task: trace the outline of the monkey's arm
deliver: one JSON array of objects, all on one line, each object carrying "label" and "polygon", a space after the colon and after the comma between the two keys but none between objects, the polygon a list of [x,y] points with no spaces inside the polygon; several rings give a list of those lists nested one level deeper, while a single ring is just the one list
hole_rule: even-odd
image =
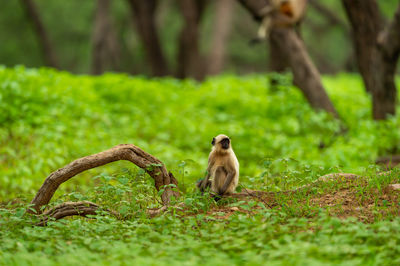
[{"label": "monkey's arm", "polygon": [[219,190],[219,195],[221,195],[225,194],[227,190],[231,184],[236,173],[237,172],[233,169],[229,169],[228,172],[225,183],[223,185],[220,191]]}]

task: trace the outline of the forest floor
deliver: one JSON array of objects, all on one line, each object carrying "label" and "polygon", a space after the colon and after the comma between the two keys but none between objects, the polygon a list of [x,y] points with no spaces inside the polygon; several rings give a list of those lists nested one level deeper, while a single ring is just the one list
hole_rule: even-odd
[{"label": "forest floor", "polygon": [[[279,76],[278,84],[271,86],[268,75],[238,76],[228,75],[210,78],[201,83],[189,80],[181,81],[170,78],[154,79],[113,74],[106,74],[98,77],[74,75],[49,69],[29,69],[21,67],[0,69],[0,265],[203,265],[396,265],[400,265],[400,192],[391,185],[400,183],[400,169],[393,169],[389,175],[379,175],[385,168],[374,164],[377,157],[400,153],[400,112],[386,121],[372,121],[371,116],[371,102],[359,76],[346,74],[323,78],[324,85],[342,119],[338,120],[325,113],[314,111],[287,75]],[[154,182],[143,170],[128,162],[116,162],[84,172],[63,183],[53,197],[49,207],[65,202],[90,201],[105,209],[117,212],[118,218],[103,211],[85,218],[73,217],[50,222],[45,227],[33,226],[39,218],[25,212],[47,175],[78,158],[103,151],[121,143],[131,143],[157,157],[176,177],[181,195],[164,212],[149,218],[149,210],[162,207]],[[229,135],[240,164],[240,185],[235,196],[217,201],[196,191],[195,181],[204,176],[212,137],[222,133]],[[330,179],[320,182],[319,178],[329,173],[355,173],[358,178]],[[338,133],[343,126],[348,129],[345,134]]]},{"label": "forest floor", "polygon": [[[290,191],[272,192],[254,191],[245,189],[229,198],[225,198],[218,204],[208,210],[206,214],[214,217],[217,219],[226,219],[237,212],[250,214],[262,208],[267,208],[289,212],[293,215],[301,217],[312,217],[316,215],[323,209],[330,215],[342,219],[353,217],[362,222],[371,223],[383,219],[389,219],[400,215],[400,184],[393,184],[383,183],[375,178],[371,179],[356,176],[356,178],[339,178],[332,180],[314,183],[297,190]],[[248,208],[241,208],[239,205],[250,201],[256,201],[262,204],[254,206],[250,211]],[[240,201],[240,204],[232,203]]]}]

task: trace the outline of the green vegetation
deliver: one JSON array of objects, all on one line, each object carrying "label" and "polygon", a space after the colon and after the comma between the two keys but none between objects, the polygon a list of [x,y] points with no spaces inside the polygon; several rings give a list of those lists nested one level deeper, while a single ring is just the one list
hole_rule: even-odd
[{"label": "green vegetation", "polygon": [[[399,182],[398,171],[386,177],[377,176],[378,167],[372,165],[377,156],[400,152],[400,115],[383,122],[371,121],[369,99],[358,76],[345,74],[324,78],[324,84],[342,118],[342,124],[323,113],[316,113],[309,107],[298,89],[290,85],[290,76],[277,76],[279,84],[271,88],[268,76],[257,75],[244,77],[222,76],[208,79],[202,83],[169,79],[149,79],[118,74],[107,74],[99,77],[77,76],[48,69],[16,69],[0,68],[0,203],[0,264],[9,265],[54,264],[143,264],[147,265],[194,264],[212,265],[227,264],[288,264],[309,265],[322,263],[360,265],[370,264],[395,265],[400,263],[400,228],[398,192],[388,192],[386,185]],[[146,208],[159,206],[152,180],[129,162],[119,162],[85,172],[62,185],[54,199],[55,203],[68,200],[89,200],[119,212],[121,220],[108,215],[87,219],[73,218],[50,223],[48,227],[32,227],[32,217],[24,215],[24,209],[48,174],[77,158],[104,150],[120,143],[132,143],[159,158],[175,175],[184,194],[179,200],[188,206],[186,210],[173,209],[157,218],[147,218]],[[361,183],[339,183],[335,181],[315,185],[305,192],[278,196],[265,202],[256,199],[223,201],[217,204],[208,198],[195,193],[194,182],[204,174],[211,140],[218,132],[230,135],[241,166],[241,183],[243,187],[277,192],[308,184],[324,174],[343,171],[361,174],[367,178]],[[345,209],[347,203],[341,198],[333,205],[321,205],[318,197],[335,192],[349,193],[357,208],[366,208],[365,217],[338,219],[351,216]],[[344,134],[339,134],[341,126],[349,130]]]}]

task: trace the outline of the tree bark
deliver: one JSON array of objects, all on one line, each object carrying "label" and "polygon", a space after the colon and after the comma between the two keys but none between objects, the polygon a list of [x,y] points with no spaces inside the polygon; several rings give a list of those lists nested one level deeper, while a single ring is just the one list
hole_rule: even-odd
[{"label": "tree bark", "polygon": [[364,81],[365,85],[367,91],[372,92],[374,87],[373,72],[377,70],[373,67],[374,63],[374,58],[378,58],[378,52],[376,42],[379,33],[383,25],[382,19],[377,3],[373,0],[343,0],[342,2],[345,8],[346,13],[352,27],[353,35],[354,36],[353,40],[355,49],[357,64]]},{"label": "tree bark", "polygon": [[[324,110],[330,113],[335,117],[339,117],[338,114],[323,87],[318,69],[314,65],[309,55],[303,42],[295,31],[295,27],[282,27],[274,26],[270,32],[270,39],[271,47],[276,50],[270,51],[275,53],[279,52],[281,56],[274,62],[278,62],[279,58],[284,58],[286,62],[280,61],[278,66],[273,66],[278,69],[283,69],[287,63],[293,73],[294,79],[294,84],[299,87],[312,107],[319,110]],[[255,19],[259,20],[263,18],[263,10],[270,4],[270,0],[239,0],[240,3],[252,14]]]},{"label": "tree bark", "polygon": [[269,47],[269,71],[276,72],[280,73],[285,71],[289,66],[287,57],[278,43],[273,40],[270,35],[268,39]]},{"label": "tree bark", "polygon": [[59,68],[59,63],[45,28],[43,23],[41,19],[37,8],[33,0],[20,0],[23,7],[29,20],[31,21],[33,28],[36,33],[42,52],[44,60],[46,65],[51,66],[49,67]]},{"label": "tree bark", "polygon": [[[85,217],[88,215],[96,215],[97,211],[101,209],[97,204],[87,201],[82,201],[80,202],[66,202],[56,206],[48,210],[42,214],[40,221],[35,225],[40,226],[46,226],[48,222],[53,219],[58,220],[70,216],[80,216]],[[120,216],[116,212],[109,210],[107,212],[117,217]]]},{"label": "tree bark", "polygon": [[146,51],[149,62],[154,76],[163,76],[168,75],[168,71],[167,62],[163,53],[157,31],[155,23],[155,13],[158,1],[156,0],[128,0],[133,14],[139,35],[142,40],[143,45]]},{"label": "tree bark", "polygon": [[120,48],[114,31],[113,32],[112,24],[109,12],[110,8],[110,0],[97,0],[97,6],[94,25],[92,41],[93,48],[92,55],[92,62],[91,73],[97,75],[103,73],[106,69],[106,68],[110,66],[114,69],[118,69],[119,67]]},{"label": "tree bark", "polygon": [[179,4],[184,20],[184,25],[179,37],[177,77],[182,79],[184,78],[191,77],[201,81],[204,78],[205,72],[205,65],[203,59],[200,54],[199,47],[199,24],[205,5],[205,0],[179,0]]},{"label": "tree bark", "polygon": [[394,115],[395,111],[397,94],[394,78],[400,47],[400,4],[397,10],[393,22],[384,28],[384,23],[375,0],[342,0],[346,13],[351,24],[354,35],[354,45],[356,53],[358,67],[361,74],[367,91],[372,94],[373,118],[378,120],[382,119],[386,119],[388,115]]},{"label": "tree bark", "polygon": [[327,111],[337,118],[338,114],[335,109],[323,87],[319,72],[312,62],[308,54],[303,42],[299,37],[293,28],[275,28],[271,30],[271,39],[274,44],[280,48],[283,54],[285,54],[289,65],[293,73],[294,80],[294,84],[299,87],[310,104],[313,108]]},{"label": "tree bark", "polygon": [[387,115],[394,115],[396,111],[397,94],[397,90],[395,82],[395,77],[397,64],[400,52],[400,4],[399,4],[393,20],[380,34],[378,37],[378,45],[380,53],[380,59],[382,62],[383,67],[377,71],[373,72],[377,81],[377,85],[373,92],[373,114],[375,119],[383,119],[387,118]]},{"label": "tree bark", "polygon": [[[176,186],[177,182],[172,173],[168,172],[163,163],[158,159],[142,150],[138,147],[130,144],[122,144],[105,151],[78,159],[50,174],[46,179],[31,203],[34,210],[38,214],[42,213],[41,206],[48,204],[57,189],[60,185],[81,172],[119,160],[125,160],[130,161],[147,172],[154,180],[156,189],[159,190],[168,185],[173,184]],[[178,196],[177,192],[173,191],[170,187],[166,187],[161,196],[162,202],[165,204],[169,204],[171,196]],[[28,212],[32,213],[34,211],[30,210]]]},{"label": "tree bark", "polygon": [[226,58],[226,49],[229,37],[231,31],[233,10],[234,4],[234,0],[220,0],[215,3],[215,19],[211,50],[208,61],[208,75],[214,75],[219,74],[223,69]]}]

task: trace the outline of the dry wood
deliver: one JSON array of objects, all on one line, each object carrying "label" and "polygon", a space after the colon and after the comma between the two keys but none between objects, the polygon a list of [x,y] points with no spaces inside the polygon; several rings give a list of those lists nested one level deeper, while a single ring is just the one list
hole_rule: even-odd
[{"label": "dry wood", "polygon": [[[46,179],[31,203],[34,210],[39,214],[41,213],[41,206],[48,204],[57,189],[60,185],[81,172],[119,160],[126,160],[131,162],[143,169],[154,179],[156,188],[158,191],[165,185],[173,184],[177,186],[177,182],[172,173],[168,172],[164,165],[161,161],[134,145],[130,144],[120,144],[108,150],[95,154],[78,159],[50,174]],[[178,192],[174,191],[169,187],[166,187],[161,197],[163,204],[168,204],[172,196],[179,196]]]},{"label": "dry wood", "polygon": [[[85,217],[88,215],[96,215],[100,208],[97,204],[87,201],[82,201],[80,202],[66,202],[48,210],[41,215],[41,221],[35,225],[42,226],[46,226],[49,220],[58,220],[70,216],[81,216]],[[118,213],[110,210],[105,210],[109,213],[117,217],[119,217]]]}]

